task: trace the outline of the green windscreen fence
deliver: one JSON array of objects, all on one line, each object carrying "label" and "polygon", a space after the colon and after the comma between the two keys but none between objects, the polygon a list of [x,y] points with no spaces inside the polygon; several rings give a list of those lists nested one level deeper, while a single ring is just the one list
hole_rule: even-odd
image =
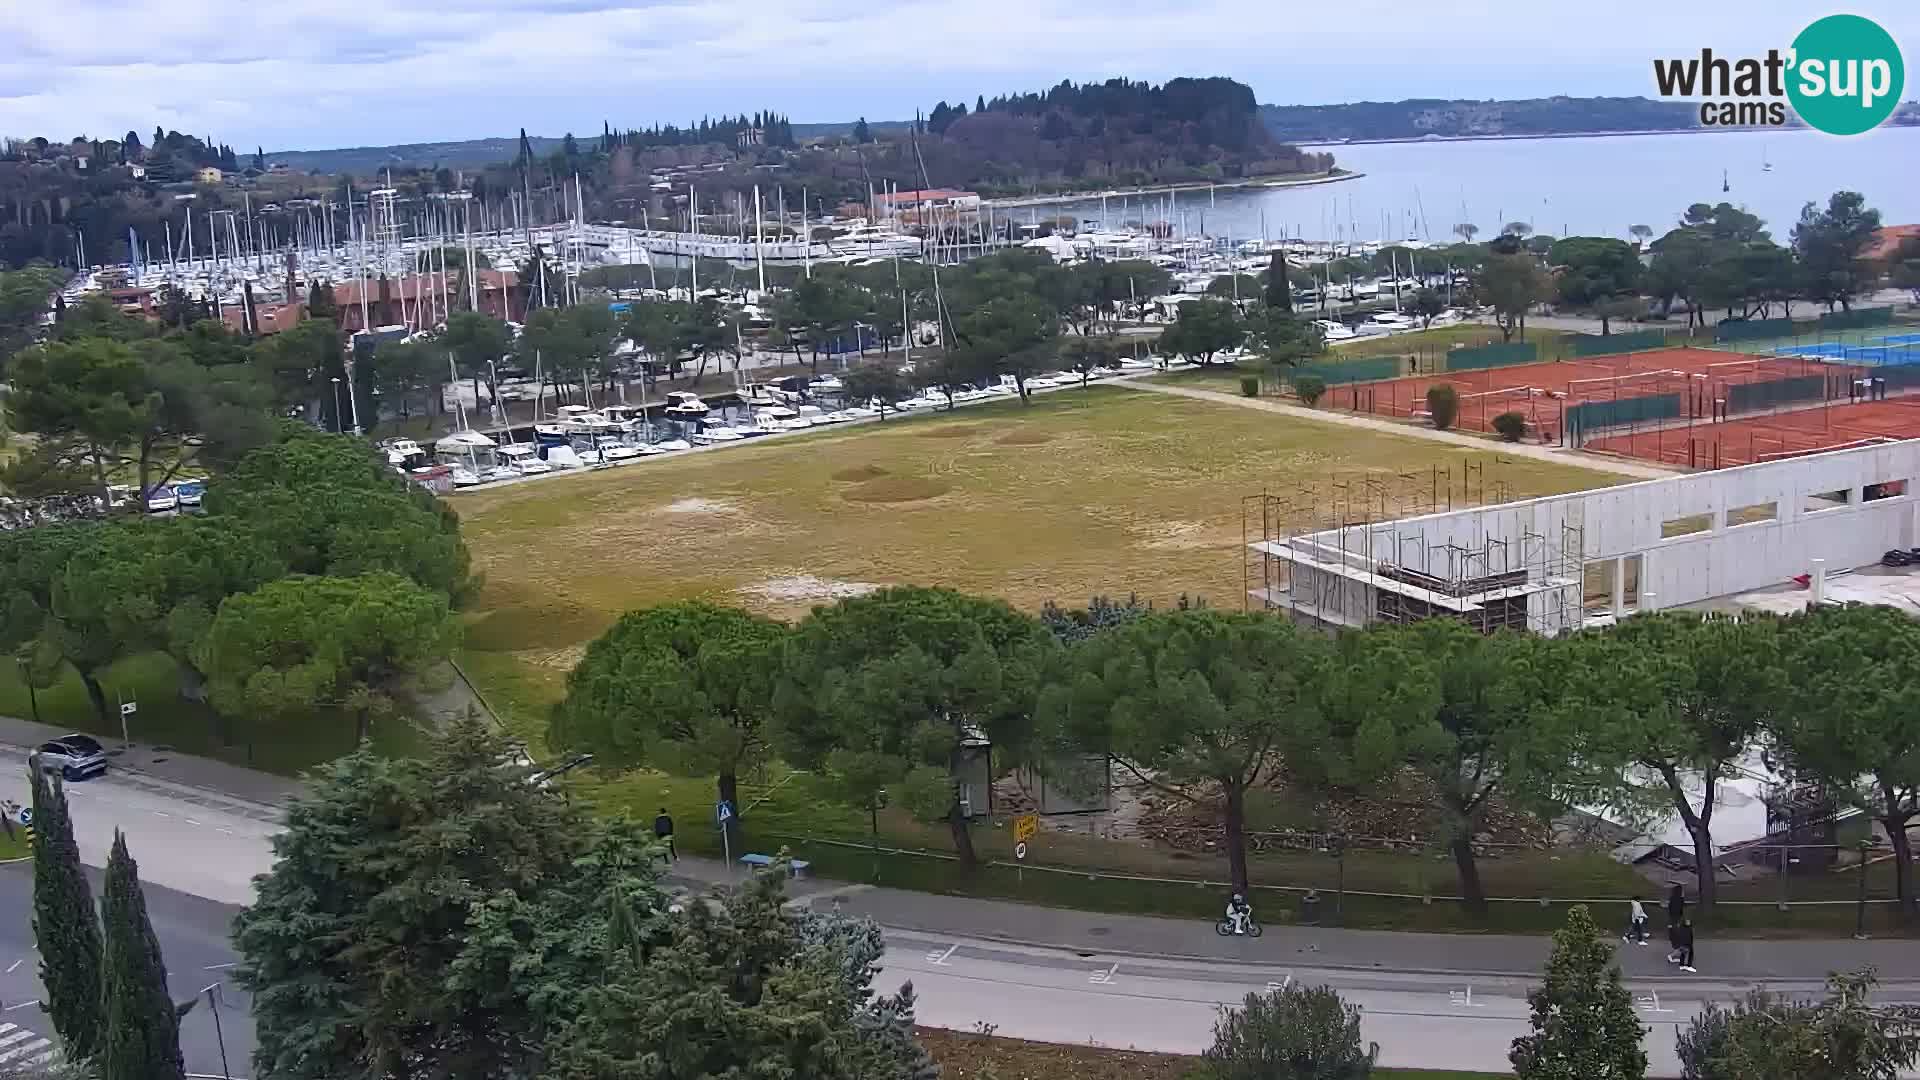
[{"label": "green windscreen fence", "polygon": [[1575,446],[1587,435],[1607,428],[1645,422],[1677,418],[1681,415],[1681,394],[1669,393],[1586,403],[1570,406],[1565,411],[1566,434]]},{"label": "green windscreen fence", "polygon": [[1877,367],[1870,373],[1871,377],[1881,379],[1888,390],[1906,390],[1920,385],[1920,363]]},{"label": "green windscreen fence", "polygon": [[1716,343],[1787,337],[1794,335],[1794,323],[1790,318],[1722,322],[1716,325],[1714,335]]},{"label": "green windscreen fence", "polygon": [[1827,390],[1827,375],[1816,374],[1768,381],[1732,385],[1727,388],[1727,409],[1729,414],[1756,411],[1785,404],[1824,400]]},{"label": "green windscreen fence", "polygon": [[1660,348],[1666,345],[1665,331],[1656,329],[1603,335],[1574,335],[1569,337],[1571,356],[1584,357],[1616,354]]},{"label": "green windscreen fence", "polygon": [[1818,323],[1820,330],[1847,330],[1891,325],[1892,308],[1881,308],[1869,308],[1827,313],[1820,316]]},{"label": "green windscreen fence", "polygon": [[1539,359],[1537,342],[1507,342],[1451,350],[1446,357],[1446,371],[1478,370],[1534,362]]},{"label": "green windscreen fence", "polygon": [[1355,359],[1334,363],[1303,364],[1293,369],[1287,378],[1296,382],[1303,377],[1319,377],[1327,386],[1392,378],[1405,373],[1405,358],[1396,355]]}]

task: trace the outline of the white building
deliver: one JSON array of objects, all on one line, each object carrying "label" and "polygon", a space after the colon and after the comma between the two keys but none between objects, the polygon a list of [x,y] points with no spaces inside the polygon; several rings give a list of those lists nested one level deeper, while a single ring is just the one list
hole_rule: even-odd
[{"label": "white building", "polygon": [[1913,480],[1920,477],[1920,440],[1908,440],[1464,510],[1342,527],[1250,544],[1265,569],[1250,598],[1317,624],[1348,627],[1451,613],[1489,629],[1507,625],[1553,636],[1635,611],[1687,605],[1782,584],[1804,575],[1875,564],[1886,550],[1920,545]]}]

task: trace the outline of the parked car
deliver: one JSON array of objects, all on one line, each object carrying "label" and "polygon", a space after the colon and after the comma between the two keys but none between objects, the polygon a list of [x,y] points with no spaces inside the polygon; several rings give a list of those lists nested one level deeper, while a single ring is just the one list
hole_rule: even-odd
[{"label": "parked car", "polygon": [[71,734],[42,744],[37,749],[40,767],[47,772],[59,771],[66,780],[77,780],[104,774],[109,766],[105,749],[92,737],[81,734]]}]

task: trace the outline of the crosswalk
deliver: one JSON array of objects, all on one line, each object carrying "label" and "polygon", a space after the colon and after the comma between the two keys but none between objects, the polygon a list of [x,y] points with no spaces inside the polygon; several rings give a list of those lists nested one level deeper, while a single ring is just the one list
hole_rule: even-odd
[{"label": "crosswalk", "polygon": [[9,1022],[0,1022],[0,1067],[14,1068],[36,1066],[54,1057],[55,1049],[51,1040],[32,1031]]}]

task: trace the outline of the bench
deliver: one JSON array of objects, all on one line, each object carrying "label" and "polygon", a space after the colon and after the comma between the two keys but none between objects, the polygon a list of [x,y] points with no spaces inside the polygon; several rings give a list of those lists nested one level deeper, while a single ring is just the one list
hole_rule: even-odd
[{"label": "bench", "polygon": [[[770,867],[774,861],[773,857],[757,853],[748,853],[740,856],[737,860],[756,873]],[[806,876],[810,869],[810,862],[792,858],[789,862],[791,876],[796,877]]]}]

